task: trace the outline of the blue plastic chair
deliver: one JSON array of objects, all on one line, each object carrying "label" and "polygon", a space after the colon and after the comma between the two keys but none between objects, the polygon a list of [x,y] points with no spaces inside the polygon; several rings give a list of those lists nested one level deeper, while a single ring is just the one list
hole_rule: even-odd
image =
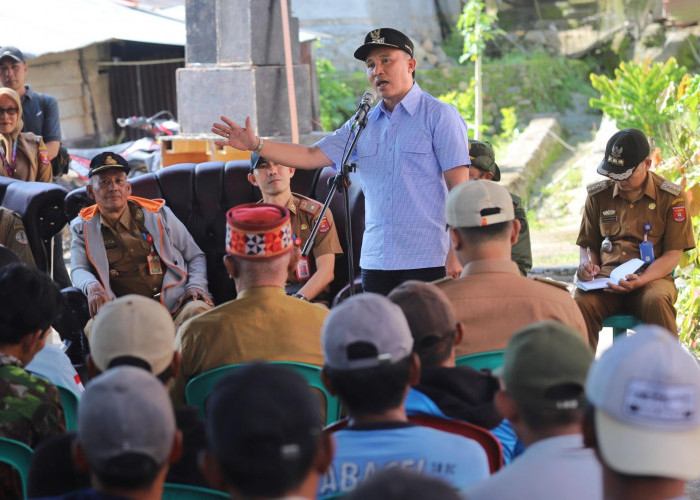
[{"label": "blue plastic chair", "polygon": [[28,476],[33,452],[31,448],[24,443],[8,438],[0,437],[0,461],[9,464],[17,470],[20,476],[22,485],[23,498],[26,498],[26,492]]},{"label": "blue plastic chair", "polygon": [[613,342],[621,338],[627,337],[627,330],[634,330],[635,327],[642,324],[642,320],[633,315],[618,314],[609,317],[604,320],[602,324],[603,327],[611,327],[613,331]]},{"label": "blue plastic chair", "polygon": [[[186,386],[186,399],[187,403],[198,408],[201,417],[205,418],[204,408],[206,399],[212,391],[218,380],[234,370],[246,365],[245,363],[225,366],[211,370],[193,378]],[[326,424],[339,420],[341,412],[341,406],[339,400],[328,392],[321,380],[321,367],[298,362],[272,361],[268,363],[283,366],[296,372],[304,377],[310,386],[320,391],[324,396],[326,404]]]},{"label": "blue plastic chair", "polygon": [[469,366],[477,370],[486,369],[494,370],[501,367],[503,363],[504,350],[496,350],[494,351],[489,351],[471,354],[459,357],[455,361],[457,366]]},{"label": "blue plastic chair", "polygon": [[227,494],[220,491],[207,488],[181,484],[171,483],[165,483],[163,491],[162,500],[211,500],[226,499],[231,498]]},{"label": "blue plastic chair", "polygon": [[56,385],[60,396],[65,418],[66,432],[75,431],[77,428],[77,416],[79,399],[75,393],[66,387],[60,385]]}]

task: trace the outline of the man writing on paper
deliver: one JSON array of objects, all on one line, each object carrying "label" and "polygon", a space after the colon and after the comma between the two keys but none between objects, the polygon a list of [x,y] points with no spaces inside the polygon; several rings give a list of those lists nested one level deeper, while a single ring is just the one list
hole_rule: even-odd
[{"label": "man writing on paper", "polygon": [[576,290],[575,299],[586,321],[590,345],[595,349],[603,319],[619,312],[633,314],[646,323],[661,325],[673,332],[677,332],[675,304],[677,293],[671,273],[679,262],[682,252],[696,247],[687,208],[687,200],[680,187],[649,171],[651,164],[649,143],[644,133],[636,129],[618,131],[608,142],[604,158],[596,172],[611,178],[588,187],[588,195],[577,243],[580,248],[580,263],[577,273],[578,280],[589,281],[597,277],[607,277],[614,268],[632,259],[639,258],[647,265],[639,274],[629,274],[616,285],[611,283],[606,289],[586,292]]},{"label": "man writing on paper", "polygon": [[[357,168],[365,198],[365,225],[360,262],[364,290],[386,295],[401,282],[411,279],[433,281],[449,275],[456,278],[462,269],[450,250],[445,218],[445,206],[448,190],[468,179],[468,153],[466,124],[456,109],[425,93],[413,79],[417,62],[413,57],[413,43],[406,35],[392,28],[379,28],[365,35],[364,43],[354,53],[355,58],[365,63],[367,78],[383,100],[367,113],[367,127],[359,139],[351,160],[357,160]],[[311,147],[267,141],[257,137],[248,117],[244,128],[222,116],[223,123],[215,123],[211,131],[225,138],[215,142],[220,146],[228,145],[240,150],[251,150],[271,161],[295,168],[311,169],[341,164],[344,149],[354,131],[353,120],[347,122],[331,136],[326,137]]]}]

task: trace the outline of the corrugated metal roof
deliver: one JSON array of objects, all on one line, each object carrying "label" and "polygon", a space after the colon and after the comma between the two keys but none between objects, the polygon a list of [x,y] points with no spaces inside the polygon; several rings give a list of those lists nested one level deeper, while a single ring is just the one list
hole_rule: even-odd
[{"label": "corrugated metal roof", "polygon": [[7,2],[0,11],[0,45],[15,45],[28,55],[38,56],[49,53],[63,52],[110,40],[124,40],[174,45],[185,45],[186,37],[185,23],[180,21],[116,4],[109,0],[23,0],[19,2]]}]

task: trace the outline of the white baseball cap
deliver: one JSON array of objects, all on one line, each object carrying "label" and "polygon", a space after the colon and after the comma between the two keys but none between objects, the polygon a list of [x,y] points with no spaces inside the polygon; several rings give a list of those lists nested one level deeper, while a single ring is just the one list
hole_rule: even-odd
[{"label": "white baseball cap", "polygon": [[504,187],[493,181],[479,179],[462,183],[452,189],[448,197],[446,207],[446,220],[448,225],[453,228],[462,228],[481,227],[514,220],[515,218],[513,201],[509,193]]},{"label": "white baseball cap", "polygon": [[632,475],[654,476],[692,480],[700,478],[700,368],[694,357],[681,346],[675,336],[660,326],[644,325],[633,335],[613,344],[592,366],[587,379],[585,391],[588,400],[595,408],[595,425],[599,451],[605,464],[616,472]]}]

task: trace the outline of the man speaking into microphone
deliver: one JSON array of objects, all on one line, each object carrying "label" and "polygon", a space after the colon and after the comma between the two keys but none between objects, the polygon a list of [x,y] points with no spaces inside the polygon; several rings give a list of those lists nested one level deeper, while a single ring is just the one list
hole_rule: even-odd
[{"label": "man speaking into microphone", "polygon": [[[450,250],[446,228],[445,207],[448,190],[468,179],[469,154],[466,124],[456,109],[423,92],[414,79],[417,62],[413,57],[413,44],[407,36],[393,28],[379,28],[367,33],[363,43],[354,53],[355,58],[365,63],[368,80],[382,100],[367,113],[367,125],[350,160],[357,161],[357,168],[365,198],[365,225],[360,262],[363,290],[387,295],[398,284],[411,279],[432,281],[448,275],[456,277],[462,269]],[[216,141],[217,145],[252,151],[269,159],[295,168],[310,169],[334,165],[340,169],[344,149],[356,121],[353,117],[331,135],[310,146],[269,141],[256,136],[248,116],[243,128],[224,116],[221,123],[214,123],[212,131],[225,139]]]}]

